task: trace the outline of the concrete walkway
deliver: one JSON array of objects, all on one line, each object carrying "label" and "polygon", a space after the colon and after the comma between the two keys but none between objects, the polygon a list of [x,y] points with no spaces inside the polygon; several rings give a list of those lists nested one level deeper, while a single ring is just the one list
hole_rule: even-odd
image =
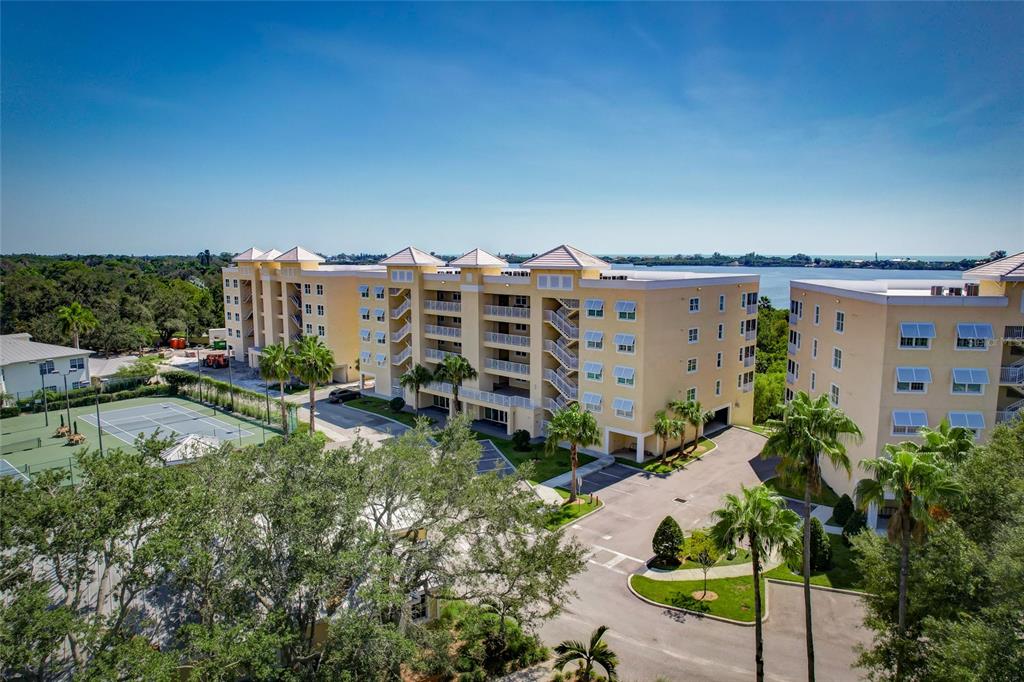
[{"label": "concrete walkway", "polygon": [[544,484],[537,484],[532,488],[537,495],[545,504],[556,505],[562,505],[565,500],[562,497],[555,489]]},{"label": "concrete walkway", "polygon": [[[589,474],[594,473],[615,464],[615,457],[608,455],[604,455],[599,457],[594,461],[582,466],[577,469],[577,478],[582,481]],[[559,475],[543,482],[543,485],[553,488],[559,487],[566,488],[570,487],[571,481],[571,471]]]},{"label": "concrete walkway", "polygon": [[[675,571],[655,570],[645,567],[634,574],[654,580],[663,581],[680,581],[703,580],[704,576],[703,570],[699,568],[674,570]],[[753,567],[752,563],[744,563],[712,567],[707,574],[708,579],[740,577],[752,575]],[[762,563],[762,572],[768,571],[782,564],[782,559],[777,555]]]}]

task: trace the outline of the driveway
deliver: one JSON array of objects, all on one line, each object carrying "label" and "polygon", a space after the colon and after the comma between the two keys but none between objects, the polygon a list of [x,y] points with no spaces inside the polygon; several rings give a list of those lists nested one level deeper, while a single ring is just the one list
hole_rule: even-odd
[{"label": "driveway", "polygon": [[[649,543],[659,522],[669,514],[687,530],[711,525],[711,512],[720,506],[721,495],[760,482],[754,466],[764,438],[735,427],[714,436],[719,448],[683,470],[668,476],[657,476],[617,464],[585,480],[583,489],[595,492],[605,503],[605,509],[571,526],[569,531],[592,550],[587,571],[573,581],[578,597],[567,605],[566,612],[543,627],[540,635],[551,646],[566,638],[583,639],[600,624],[610,625],[609,642],[622,661],[620,674],[624,679],[719,680],[749,680],[753,675],[753,628],[737,626],[670,611],[641,602],[625,587],[628,575],[641,569],[653,552]],[[859,677],[850,667],[854,660],[853,644],[870,640],[861,625],[863,614],[858,597],[816,590],[812,594],[816,637],[817,671],[820,679],[853,680]],[[799,586],[769,585],[769,618],[765,625],[767,678],[786,681],[805,677],[802,592]]]}]

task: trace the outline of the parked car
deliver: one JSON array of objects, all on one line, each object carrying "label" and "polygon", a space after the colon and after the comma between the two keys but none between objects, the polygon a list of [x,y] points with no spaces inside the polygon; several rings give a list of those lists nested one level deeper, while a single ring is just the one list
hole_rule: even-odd
[{"label": "parked car", "polygon": [[360,397],[359,391],[354,389],[340,388],[331,391],[327,400],[331,403],[343,403]]}]

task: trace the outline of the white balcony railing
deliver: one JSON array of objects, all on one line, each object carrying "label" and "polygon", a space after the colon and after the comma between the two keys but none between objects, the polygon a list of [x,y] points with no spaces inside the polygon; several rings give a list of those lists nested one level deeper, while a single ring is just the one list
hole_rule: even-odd
[{"label": "white balcony railing", "polygon": [[454,355],[458,355],[458,353],[430,348],[424,350],[424,355],[427,360],[437,362],[442,362],[447,356]]},{"label": "white balcony railing", "polygon": [[493,305],[485,305],[483,308],[483,314],[486,316],[520,319],[524,319],[529,318],[530,312],[530,308],[522,307],[503,306]]},{"label": "white balcony railing", "polygon": [[396,366],[401,365],[411,357],[412,353],[412,349],[411,345],[407,345],[404,349],[392,358],[392,364]]},{"label": "white balcony railing", "polygon": [[575,384],[569,381],[552,369],[545,369],[544,374],[544,378],[556,388],[564,397],[570,400],[577,400],[578,390]]},{"label": "white balcony railing", "polygon": [[432,312],[461,314],[462,310],[461,302],[429,300],[425,300],[423,303],[424,310]]},{"label": "white balcony railing", "polygon": [[754,382],[750,382],[746,383],[742,383],[740,386],[740,390],[745,393],[753,390],[754,386]]},{"label": "white balcony railing", "polygon": [[750,304],[746,306],[746,312],[748,315],[752,315],[757,313],[757,305],[756,303],[754,304]]},{"label": "white balcony railing", "polygon": [[[459,391],[460,400],[483,403],[505,407],[521,407],[531,409],[535,406],[530,399],[525,397],[499,394],[468,387],[461,387]],[[453,396],[452,385],[446,382],[431,382],[426,389],[445,395]]]},{"label": "white balcony railing", "polygon": [[799,318],[797,314],[793,312],[789,313],[788,320],[789,324],[794,325],[798,323],[799,322]]},{"label": "white balcony railing", "polygon": [[756,328],[752,330],[748,330],[744,332],[744,339],[748,341],[756,340],[757,334]]},{"label": "white balcony railing", "polygon": [[527,376],[530,372],[530,365],[528,364],[514,362],[491,358],[486,358],[484,364],[486,369],[514,374]]},{"label": "white balcony railing", "polygon": [[1002,367],[1000,373],[1000,383],[1002,384],[1019,385],[1024,384],[1024,365],[1015,365]]},{"label": "white balcony railing", "polygon": [[403,327],[396,331],[392,332],[391,337],[391,342],[398,342],[400,341],[411,332],[411,324],[407,322]]},{"label": "white balcony railing", "polygon": [[577,370],[579,366],[579,360],[574,352],[552,340],[545,340],[544,345],[544,350],[555,356],[564,367],[573,370]]},{"label": "white balcony railing", "polygon": [[1024,340],[1024,326],[1005,326],[1004,331],[1004,338],[1007,340]]},{"label": "white balcony railing", "polygon": [[530,337],[526,335],[512,335],[503,333],[489,332],[484,332],[484,340],[485,344],[493,344],[523,347],[528,347],[530,343]]},{"label": "white balcony railing", "polygon": [[406,312],[411,309],[411,302],[410,298],[406,297],[401,304],[391,310],[391,319],[398,319]]},{"label": "white balcony railing", "polygon": [[796,355],[799,349],[797,345],[789,341],[788,346],[788,355]]},{"label": "white balcony railing", "polygon": [[454,327],[434,325],[424,325],[424,333],[428,335],[440,336],[448,338],[461,338],[461,327]]},{"label": "white balcony railing", "polygon": [[743,364],[745,368],[753,367],[756,363],[756,356],[752,355],[744,357]]},{"label": "white balcony railing", "polygon": [[795,384],[797,380],[797,376],[791,372],[787,372],[786,377],[786,383],[791,385]]},{"label": "white balcony railing", "polygon": [[302,329],[302,323],[301,319],[298,315],[292,314],[290,318],[292,322],[297,328]]},{"label": "white balcony railing", "polygon": [[544,310],[544,319],[558,330],[564,337],[574,340],[578,340],[579,336],[579,332],[578,328],[562,316],[557,311],[551,310]]}]

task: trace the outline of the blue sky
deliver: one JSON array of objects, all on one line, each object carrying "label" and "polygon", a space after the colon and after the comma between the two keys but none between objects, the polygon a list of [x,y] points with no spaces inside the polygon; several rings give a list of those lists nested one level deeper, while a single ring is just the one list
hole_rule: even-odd
[{"label": "blue sky", "polygon": [[1024,246],[1024,4],[685,4],[420,4],[416,5],[238,4],[2,4],[2,226],[0,251],[179,253],[304,245],[323,252],[390,251],[410,243],[444,253],[473,247],[530,253],[564,241],[598,253],[700,252],[978,254]]}]

